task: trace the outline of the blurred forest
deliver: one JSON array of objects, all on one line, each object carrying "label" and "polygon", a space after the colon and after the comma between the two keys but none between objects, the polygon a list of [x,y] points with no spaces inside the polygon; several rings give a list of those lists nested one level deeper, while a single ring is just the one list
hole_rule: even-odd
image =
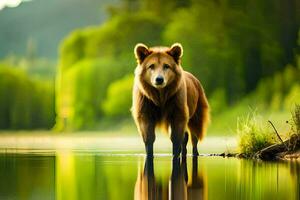
[{"label": "blurred forest", "polygon": [[[295,103],[300,101],[300,59],[299,55],[300,35],[299,29],[300,15],[300,2],[296,0],[248,0],[244,1],[228,0],[217,0],[211,1],[197,0],[122,0],[107,7],[107,18],[105,22],[97,26],[91,26],[72,31],[60,44],[57,72],[47,72],[55,74],[55,93],[53,80],[45,75],[40,78],[33,76],[34,72],[23,68],[6,66],[14,62],[6,58],[0,68],[0,102],[0,129],[49,128],[55,123],[55,130],[73,130],[100,129],[106,127],[117,127],[119,123],[132,124],[129,109],[131,105],[131,91],[133,80],[133,73],[136,63],[133,53],[133,49],[136,43],[143,42],[149,46],[164,45],[169,46],[175,42],[179,42],[183,45],[184,51],[182,63],[183,68],[191,72],[199,78],[205,89],[211,106],[212,116],[212,130],[219,132],[228,127],[219,125],[226,124],[228,119],[235,121],[238,116],[249,111],[249,107],[265,111],[288,112]],[[30,65],[30,56],[27,56],[26,65]],[[34,61],[42,62],[41,58]]]},{"label": "blurred forest", "polygon": [[[115,2],[117,0],[84,0],[86,1],[78,0],[0,0],[3,1],[25,1],[17,7],[13,8],[5,8],[0,11],[0,57],[12,54],[23,57],[29,42],[29,45],[34,45],[37,50],[36,52],[36,56],[56,60],[58,53],[57,48],[62,39],[68,34],[75,29],[98,24],[104,22],[106,18],[104,7],[109,3]],[[0,4],[4,4],[1,1]]]}]

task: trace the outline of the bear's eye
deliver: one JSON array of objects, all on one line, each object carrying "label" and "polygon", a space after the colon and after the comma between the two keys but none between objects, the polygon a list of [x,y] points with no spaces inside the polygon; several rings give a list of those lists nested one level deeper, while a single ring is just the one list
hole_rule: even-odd
[{"label": "bear's eye", "polygon": [[152,70],[154,69],[154,64],[151,64],[151,65],[147,67]]},{"label": "bear's eye", "polygon": [[164,70],[169,69],[171,67],[167,64],[164,64],[163,67]]}]

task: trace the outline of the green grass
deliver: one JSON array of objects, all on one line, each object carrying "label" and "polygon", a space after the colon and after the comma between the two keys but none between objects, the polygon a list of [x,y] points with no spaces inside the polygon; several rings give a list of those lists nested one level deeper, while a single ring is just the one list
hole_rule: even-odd
[{"label": "green grass", "polygon": [[[250,157],[260,150],[277,142],[277,138],[274,132],[269,125],[262,115],[257,115],[256,112],[252,112],[245,117],[238,118],[237,125],[237,134],[239,138],[238,145],[240,153],[242,153],[248,157]],[[300,135],[300,106],[297,104],[291,113],[292,114],[291,127],[289,127],[289,135],[283,135],[283,131],[279,131],[279,133],[284,138],[288,138],[292,135],[296,134]],[[289,118],[284,114],[278,114],[272,117],[276,120],[271,120],[276,122],[280,119],[282,125],[285,120]]]},{"label": "green grass", "polygon": [[239,118],[237,124],[237,132],[239,139],[238,144],[240,153],[242,153],[250,157],[256,153],[258,151],[266,147],[275,143],[275,135],[272,131],[268,126],[267,122],[263,123],[262,117],[261,117],[254,112],[243,118]]}]

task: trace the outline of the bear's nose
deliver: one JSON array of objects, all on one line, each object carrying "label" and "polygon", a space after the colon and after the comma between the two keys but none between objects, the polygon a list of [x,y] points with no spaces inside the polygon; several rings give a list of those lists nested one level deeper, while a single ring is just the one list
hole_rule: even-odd
[{"label": "bear's nose", "polygon": [[156,76],[155,83],[156,85],[160,85],[164,82],[164,78],[162,76],[158,76],[157,78]]}]

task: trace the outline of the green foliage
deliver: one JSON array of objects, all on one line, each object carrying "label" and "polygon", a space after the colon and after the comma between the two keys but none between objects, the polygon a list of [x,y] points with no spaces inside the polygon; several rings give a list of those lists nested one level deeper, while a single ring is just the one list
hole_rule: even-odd
[{"label": "green foliage", "polygon": [[102,105],[104,112],[106,116],[118,118],[121,117],[128,117],[130,114],[129,110],[131,106],[132,102],[132,96],[133,76],[131,75],[127,75],[121,79],[114,82],[110,84],[107,90],[107,96]]},{"label": "green foliage", "polygon": [[300,77],[300,70],[292,65],[288,65],[285,70],[270,77],[262,79],[255,90],[242,98],[238,103],[230,106],[223,105],[224,101],[221,90],[217,90],[210,96],[209,101],[211,108],[212,118],[213,124],[212,122],[209,130],[215,134],[224,134],[229,132],[233,133],[232,129],[236,128],[236,117],[244,117],[248,112],[254,108],[260,111],[260,114],[266,117],[272,116],[272,120],[278,121],[280,123],[288,118],[290,112],[295,104],[299,104],[300,98],[300,80],[296,77]]},{"label": "green foliage", "polygon": [[[133,48],[136,43],[147,40],[150,45],[159,44],[163,25],[157,17],[149,12],[133,14],[127,13],[113,17],[113,18],[99,27],[93,27],[77,31],[73,33],[62,43],[60,51],[59,74],[57,78],[57,110],[58,114],[57,123],[57,129],[63,129],[67,128],[74,129],[90,128],[94,127],[96,122],[108,116],[116,115],[108,111],[108,104],[102,105],[107,93],[107,88],[109,84],[128,73],[133,71],[136,64],[133,54]],[[128,99],[124,99],[123,105],[127,105]],[[119,108],[125,110],[127,108]]]},{"label": "green foliage", "polygon": [[17,68],[22,70],[31,77],[45,80],[49,81],[54,79],[56,74],[56,63],[52,60],[45,58],[38,58],[33,56],[29,57],[20,57],[12,54],[6,57],[2,60],[0,62],[3,65],[12,67]]},{"label": "green foliage", "polygon": [[292,129],[294,133],[300,135],[300,104],[296,104],[293,111],[292,112],[292,119],[293,123],[292,125]]},{"label": "green foliage", "polygon": [[94,126],[96,121],[101,117],[103,117],[103,111],[100,106],[104,100],[109,84],[119,78],[121,78],[124,72],[123,66],[119,65],[119,62],[105,59],[85,59],[77,63],[65,72],[63,76],[60,77],[59,83],[57,86],[57,100],[58,116],[57,121],[58,125],[58,129],[68,128],[74,130],[84,128],[90,128]]},{"label": "green foliage", "polygon": [[[239,68],[241,59],[240,50],[232,48],[233,44],[229,37],[224,21],[226,16],[222,11],[222,8],[213,2],[207,2],[201,1],[201,3],[195,3],[195,5],[189,8],[180,10],[175,14],[170,22],[167,26],[164,34],[165,42],[170,43],[176,41],[180,41],[184,46],[183,66],[197,76],[201,80],[209,94],[217,88],[222,87],[228,92],[230,87],[230,96],[233,97],[233,93],[238,94],[243,91],[242,72]],[[229,83],[227,80],[229,73],[232,80]],[[232,83],[236,83],[233,85],[228,85]],[[214,12],[214,16],[210,14]]]},{"label": "green foliage", "polygon": [[237,126],[237,133],[239,137],[239,143],[238,145],[241,153],[243,153],[248,156],[251,156],[260,150],[272,144],[274,144],[274,140],[272,131],[270,129],[266,128],[267,124],[262,124],[262,120],[257,114],[254,113],[250,114],[245,118],[242,118],[238,119]]},{"label": "green foliage", "polygon": [[79,30],[75,30],[77,31],[72,32],[70,36],[65,39],[61,46],[60,51],[61,56],[60,60],[60,64],[61,70],[67,69],[68,68],[78,61],[82,56],[83,58],[84,52],[83,53],[84,48],[83,47],[85,43],[85,38],[81,31]]},{"label": "green foliage", "polygon": [[[248,2],[241,3],[232,7],[232,3],[225,1],[216,2],[208,1],[195,1],[190,7],[179,9],[173,15],[164,32],[164,39],[167,44],[175,41],[179,41],[183,44],[184,48],[183,66],[197,76],[203,82],[205,87],[208,91],[208,95],[217,88],[223,87],[228,95],[227,97],[230,104],[237,101],[245,92],[249,92],[255,88],[260,79],[274,73],[283,67],[284,59],[283,52],[284,48],[278,41],[279,39],[278,26],[272,23],[272,18],[277,16],[271,11],[277,7],[256,1],[252,3]],[[268,11],[267,18],[264,7],[268,5]],[[295,46],[297,38],[293,38],[293,45]]]},{"label": "green foliage", "polygon": [[287,95],[284,100],[284,106],[286,110],[291,110],[294,105],[296,104],[300,104],[300,84],[295,84],[291,89],[289,93]]},{"label": "green foliage", "polygon": [[209,100],[210,108],[212,112],[212,114],[216,114],[221,112],[225,110],[227,106],[227,102],[226,94],[225,90],[221,88],[222,89],[218,89],[210,96]]},{"label": "green foliage", "polygon": [[125,65],[132,68],[134,67],[133,50],[134,45],[139,42],[148,41],[148,45],[158,45],[160,42],[160,36],[163,26],[159,19],[154,15],[148,12],[142,12],[144,13],[130,14],[125,14],[114,17],[99,27],[92,27],[75,31],[61,43],[60,54],[60,66],[63,71],[82,59],[89,58],[95,59],[99,57],[114,60],[120,60],[120,65]]},{"label": "green foliage", "polygon": [[24,72],[2,64],[0,67],[0,129],[24,129],[43,128],[50,129],[54,124],[55,115],[54,108],[54,88],[52,82],[46,82],[37,80],[33,80],[28,77]]},{"label": "green foliage", "polygon": [[281,110],[283,109],[290,110],[291,106],[299,101],[298,94],[298,86],[300,83],[300,70],[292,65],[288,65],[283,72],[278,72],[273,76],[266,78],[262,79],[259,83],[257,89],[252,92],[252,99],[261,104],[262,104],[265,109],[277,110]]},{"label": "green foliage", "polygon": [[[95,126],[96,122],[110,118],[126,117],[130,98],[115,98],[117,94],[123,92],[125,97],[129,92],[129,83],[119,79],[127,74],[132,73],[136,64],[133,53],[133,49],[136,43],[143,42],[149,46],[164,45],[168,46],[175,42],[182,43],[184,50],[182,64],[185,69],[193,73],[202,83],[210,100],[213,115],[217,115],[236,103],[246,94],[250,94],[242,104],[246,107],[258,104],[263,108],[280,111],[285,107],[283,104],[292,87],[298,82],[299,72],[295,66],[286,65],[294,61],[294,50],[297,44],[296,30],[298,29],[294,16],[296,10],[287,2],[272,2],[268,0],[263,2],[258,0],[241,2],[223,1],[185,1],[164,1],[160,0],[150,1],[133,1],[123,0],[116,6],[110,6],[110,18],[100,26],[90,27],[74,31],[62,42],[60,47],[59,70],[57,78],[57,125],[62,128],[81,129]],[[274,19],[283,22],[274,24]],[[286,12],[294,14],[288,15],[281,15]],[[283,23],[290,20],[289,24]],[[287,38],[284,42],[281,38]],[[290,30],[286,32],[281,30]]]},{"label": "green foliage", "polygon": [[[270,0],[234,1],[221,0],[217,1],[195,0],[184,1],[180,0],[122,0],[115,4],[110,6],[108,19],[101,25],[74,30],[61,42],[56,80],[56,110],[58,114],[55,125],[59,129],[79,129],[95,127],[99,121],[114,118],[124,118],[129,117],[130,94],[132,77],[125,75],[133,72],[136,63],[133,53],[133,49],[136,43],[143,42],[149,46],[164,45],[168,46],[175,42],[182,43],[184,50],[182,65],[185,69],[193,73],[202,83],[208,96],[213,116],[222,116],[234,122],[236,115],[250,107],[259,107],[265,110],[271,110],[280,112],[299,102],[300,68],[299,55],[295,55],[299,46],[299,32],[297,7],[295,1],[275,1]],[[54,115],[53,106],[53,87],[51,81],[56,71],[52,61],[35,57],[45,51],[52,49],[57,40],[45,40],[46,44],[37,51],[35,41],[40,45],[38,37],[29,40],[25,57],[19,58],[12,56],[7,57],[3,65],[12,65],[19,70],[1,69],[0,92],[2,127],[25,128],[36,127],[51,127]],[[83,18],[79,17],[76,21],[84,22]],[[72,27],[65,27],[61,30],[68,30]],[[19,73],[20,68],[25,73]],[[63,7],[69,3],[62,3]],[[119,94],[123,98],[117,98]]]},{"label": "green foliage", "polygon": [[276,111],[281,109],[282,99],[282,93],[278,92],[276,93],[274,93],[272,97],[272,101],[270,103],[270,109],[274,110]]}]

